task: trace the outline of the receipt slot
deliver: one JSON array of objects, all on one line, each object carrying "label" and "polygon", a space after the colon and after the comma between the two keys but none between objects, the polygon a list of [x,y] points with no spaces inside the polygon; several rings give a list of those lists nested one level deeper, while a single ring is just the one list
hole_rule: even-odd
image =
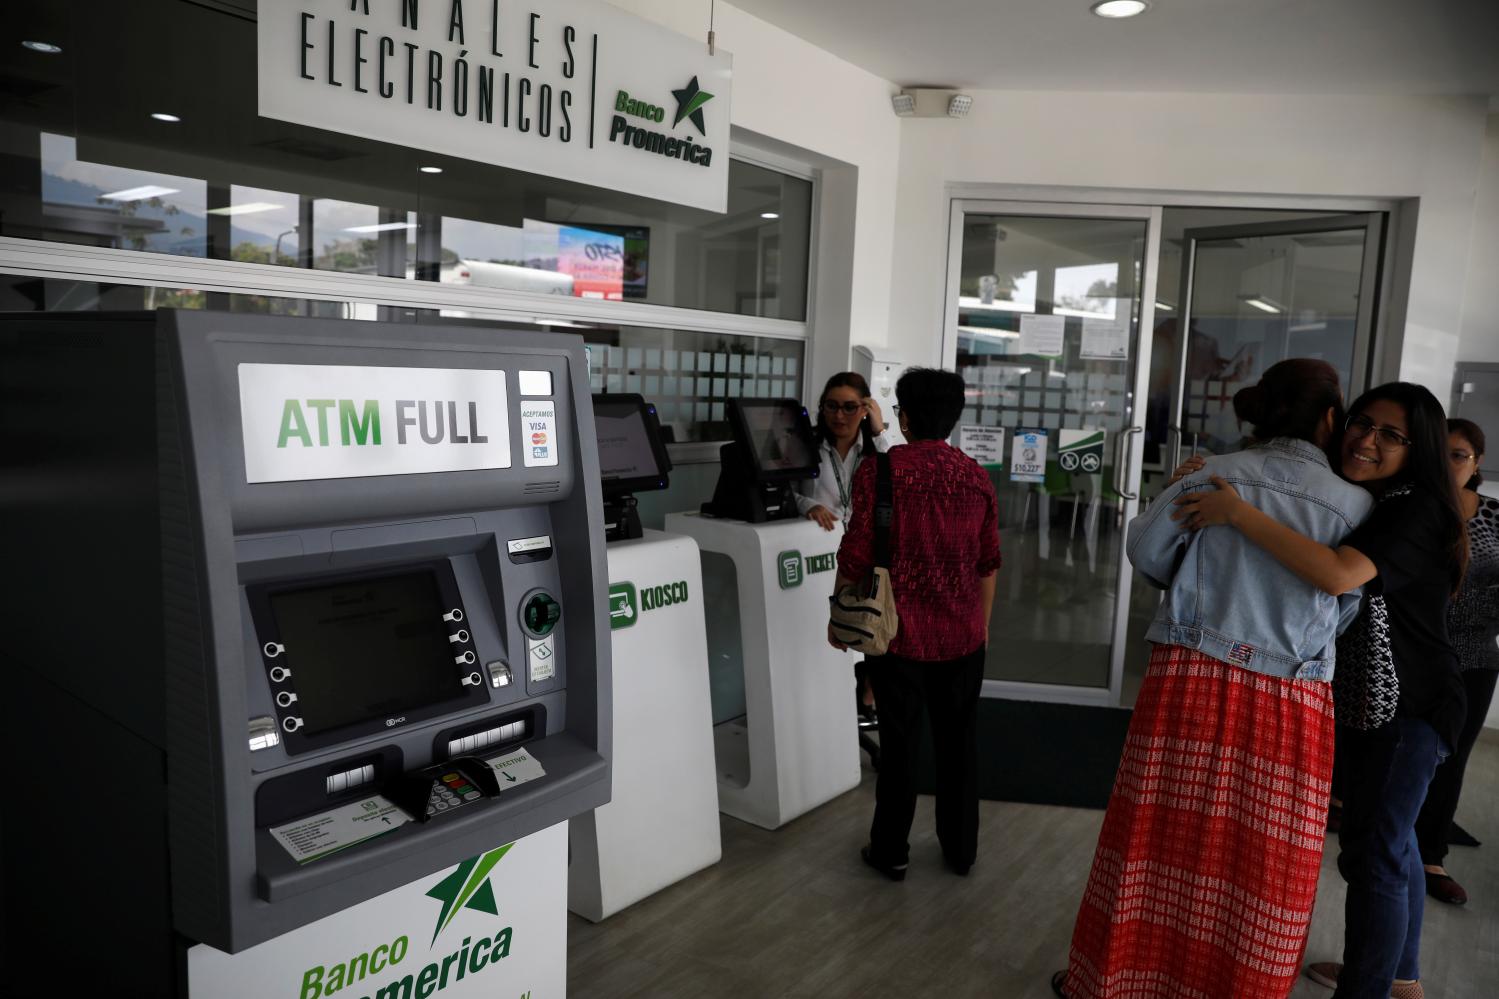
[{"label": "receipt slot", "polygon": [[651,405],[638,395],[595,395],[594,408],[608,543],[608,605],[614,660],[620,680],[613,693],[613,791],[610,803],[570,821],[569,909],[595,923],[721,859],[721,843],[713,750],[703,592],[698,547],[688,538],[640,528],[632,492],[667,488],[669,467]]},{"label": "receipt slot", "polygon": [[[4,451],[17,460],[3,537],[13,595],[7,598],[4,746],[13,759],[38,758],[59,775],[30,789],[31,822],[5,822],[3,897],[7,959],[66,975],[70,993],[161,996],[322,995],[560,993],[565,987],[566,821],[608,802],[610,786],[610,653],[597,458],[584,354],[578,338],[450,325],[394,325],[227,314],[159,313],[3,317]],[[88,960],[78,960],[73,932],[89,924]]]}]

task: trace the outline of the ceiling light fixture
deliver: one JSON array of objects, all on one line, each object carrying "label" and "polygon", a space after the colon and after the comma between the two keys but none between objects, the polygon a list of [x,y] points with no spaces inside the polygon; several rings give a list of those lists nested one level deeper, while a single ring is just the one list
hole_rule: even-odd
[{"label": "ceiling light fixture", "polygon": [[903,117],[914,116],[916,108],[915,96],[904,93],[898,93],[891,97],[894,113],[898,116]]},{"label": "ceiling light fixture", "polygon": [[949,101],[947,111],[948,117],[957,118],[965,117],[973,107],[973,98],[966,94],[954,94]]},{"label": "ceiling light fixture", "polygon": [[345,228],[345,232],[361,234],[376,233],[389,231],[414,229],[416,225],[406,222],[391,222],[385,223],[358,226]]},{"label": "ceiling light fixture", "polygon": [[234,216],[266,212],[280,209],[284,206],[278,204],[262,202],[253,202],[209,209],[206,213],[222,216]]},{"label": "ceiling light fixture", "polygon": [[168,123],[178,123],[182,120],[179,116],[168,113],[161,112],[151,113],[150,117],[158,121]]},{"label": "ceiling light fixture", "polygon": [[443,168],[436,166],[420,166],[420,172],[431,174],[440,174],[443,172]]},{"label": "ceiling light fixture", "polygon": [[22,42],[23,47],[36,52],[47,54],[57,54],[62,52],[62,47],[49,42],[34,40],[26,40]]},{"label": "ceiling light fixture", "polygon": [[174,189],[156,185],[145,185],[102,195],[102,199],[124,202],[132,202],[179,193],[179,189]]},{"label": "ceiling light fixture", "polygon": [[593,328],[586,324],[563,320],[535,319],[534,324],[540,326],[565,328],[588,329]]},{"label": "ceiling light fixture", "polygon": [[1113,19],[1122,19],[1136,16],[1146,11],[1150,4],[1144,0],[1100,0],[1090,6],[1090,11],[1097,16]]},{"label": "ceiling light fixture", "polygon": [[1264,295],[1256,294],[1248,294],[1239,296],[1247,305],[1268,313],[1279,314],[1285,310],[1278,303]]},{"label": "ceiling light fixture", "polygon": [[760,213],[760,218],[768,220],[774,220],[779,218],[780,216],[778,212],[767,211]]}]

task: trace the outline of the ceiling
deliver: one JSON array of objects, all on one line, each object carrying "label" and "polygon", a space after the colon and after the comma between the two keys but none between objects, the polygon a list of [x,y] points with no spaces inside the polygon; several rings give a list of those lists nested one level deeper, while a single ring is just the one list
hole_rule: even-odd
[{"label": "ceiling", "polygon": [[[946,86],[972,89],[1381,95],[1499,95],[1499,3],[1494,0],[1154,0],[1144,15],[1128,20],[1108,20],[1089,14],[1090,0],[733,0],[736,6],[901,86]],[[719,40],[732,52],[734,43],[725,33]]]}]

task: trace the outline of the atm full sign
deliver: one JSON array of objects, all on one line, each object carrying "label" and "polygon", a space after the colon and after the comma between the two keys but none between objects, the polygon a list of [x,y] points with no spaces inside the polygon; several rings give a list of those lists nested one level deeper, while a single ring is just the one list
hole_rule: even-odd
[{"label": "atm full sign", "polygon": [[[268,364],[244,363],[238,369],[246,482],[255,483],[504,468],[512,466],[505,372],[499,370]],[[552,404],[529,403],[542,445],[527,443],[526,464],[557,464]]]}]

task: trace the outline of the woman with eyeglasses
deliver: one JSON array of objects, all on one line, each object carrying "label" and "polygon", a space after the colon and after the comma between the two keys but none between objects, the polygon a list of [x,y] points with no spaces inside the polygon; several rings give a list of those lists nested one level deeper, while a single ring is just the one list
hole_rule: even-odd
[{"label": "woman with eyeglasses", "polygon": [[1499,501],[1476,492],[1483,480],[1478,468],[1485,453],[1485,436],[1477,424],[1465,419],[1448,420],[1449,460],[1461,510],[1467,522],[1470,556],[1468,572],[1462,588],[1454,598],[1448,613],[1448,633],[1457,655],[1467,698],[1467,716],[1451,756],[1437,769],[1415,828],[1424,868],[1427,894],[1440,901],[1461,906],[1468,901],[1467,890],[1447,873],[1444,864],[1469,754],[1484,725],[1499,676],[1499,516]]},{"label": "woman with eyeglasses", "polygon": [[1372,514],[1335,548],[1309,537],[1245,502],[1228,482],[1214,476],[1214,490],[1188,492],[1176,499],[1173,517],[1192,530],[1223,526],[1233,528],[1300,578],[1328,594],[1346,594],[1363,587],[1364,601],[1357,618],[1339,641],[1334,686],[1338,725],[1338,761],[1344,803],[1339,868],[1347,883],[1343,962],[1311,964],[1307,976],[1336,990],[1335,999],[1420,999],[1419,949],[1424,901],[1424,873],[1414,827],[1434,773],[1458,742],[1466,711],[1464,687],[1445,623],[1449,600],[1462,583],[1469,558],[1465,524],[1449,465],[1445,414],[1435,396],[1419,385],[1397,381],[1366,392],[1351,406],[1338,451],[1343,478],[1367,488],[1377,499]]},{"label": "woman with eyeglasses", "polygon": [[818,476],[803,483],[797,502],[800,513],[829,531],[839,524],[847,525],[851,512],[852,483],[860,461],[878,451],[887,451],[890,445],[879,405],[871,396],[868,384],[862,375],[846,370],[829,378],[818,401],[815,429],[820,459]]}]

